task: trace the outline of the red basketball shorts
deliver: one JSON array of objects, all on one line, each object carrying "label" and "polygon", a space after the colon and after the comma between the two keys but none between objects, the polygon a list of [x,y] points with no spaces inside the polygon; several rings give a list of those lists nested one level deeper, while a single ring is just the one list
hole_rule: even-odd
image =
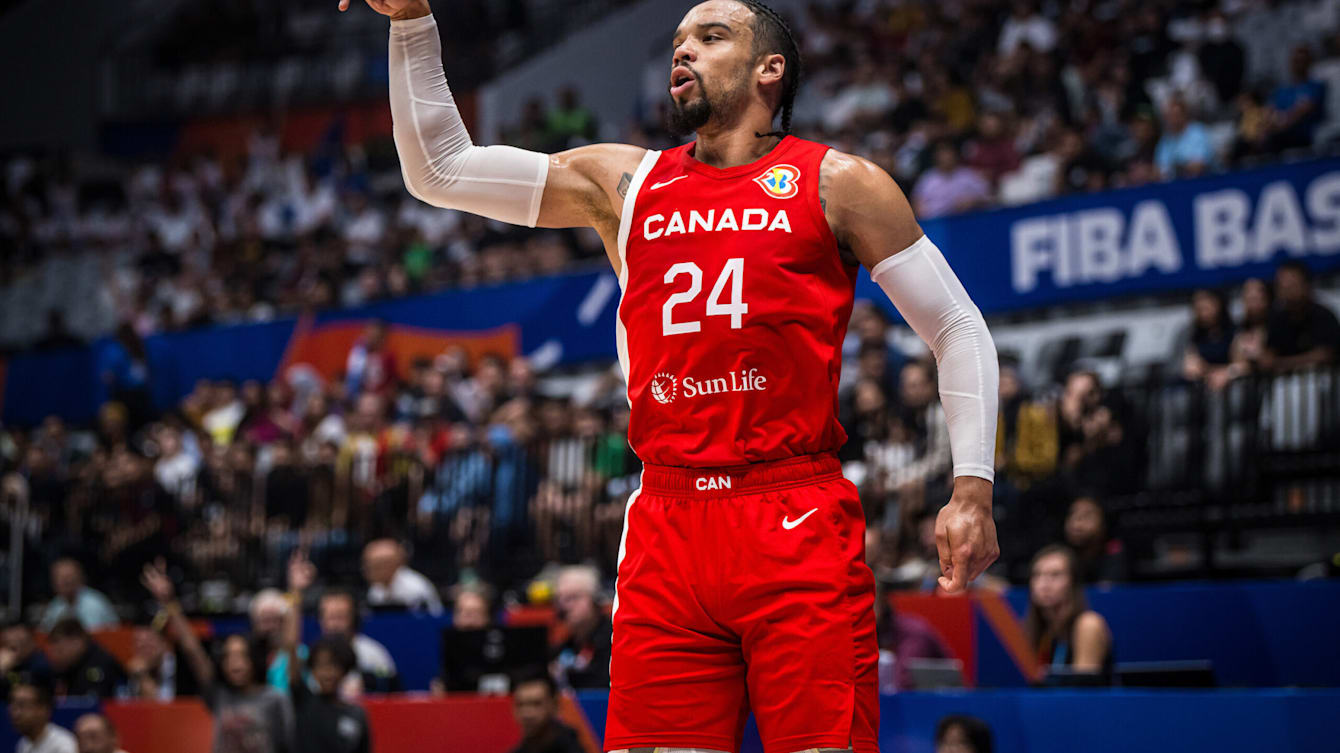
[{"label": "red basketball shorts", "polygon": [[841,476],[837,458],[825,454],[721,470],[646,466],[641,490],[628,501],[614,603],[610,696],[604,750],[656,746],[738,751],[748,710],[754,712],[766,753],[790,753],[811,748],[852,748],[858,753],[877,753],[878,698],[873,576],[864,559],[864,518],[856,489]]}]

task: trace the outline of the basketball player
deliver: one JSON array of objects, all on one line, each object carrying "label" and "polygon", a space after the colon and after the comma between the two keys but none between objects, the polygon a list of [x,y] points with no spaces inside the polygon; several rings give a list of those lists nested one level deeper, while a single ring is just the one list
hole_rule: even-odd
[{"label": "basketball player", "polygon": [[994,346],[979,312],[934,244],[923,235],[899,186],[874,164],[788,135],[801,66],[796,42],[779,15],[753,0],[714,0],[692,7],[674,35],[669,81],[675,125],[697,141],[662,153],[626,145],[592,145],[549,157],[504,146],[474,147],[444,77],[438,32],[426,0],[366,0],[390,18],[390,94],[396,140],[408,191],[429,203],[530,227],[592,226],[600,234],[623,289],[616,339],[632,409],[629,442],[646,464],[641,489],[628,503],[617,574],[606,750],[632,751],[737,751],[747,710],[753,709],[767,753],[878,750],[877,666],[872,575],[863,558],[864,519],[854,486],[842,479],[835,453],[846,440],[836,410],[841,347],[853,302],[857,265],[863,264],[936,356],[954,463],[955,491],[936,522],[944,590],[959,592],[998,556],[991,508],[998,373]]}]

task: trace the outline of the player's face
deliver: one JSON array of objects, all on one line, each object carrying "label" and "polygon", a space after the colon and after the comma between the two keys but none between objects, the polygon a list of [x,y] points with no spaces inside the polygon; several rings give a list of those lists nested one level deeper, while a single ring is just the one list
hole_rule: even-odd
[{"label": "player's face", "polygon": [[695,131],[705,126],[715,118],[730,119],[741,109],[747,99],[754,60],[752,23],[753,13],[745,6],[732,0],[714,0],[696,6],[684,19],[675,33],[669,93],[672,101],[672,125],[675,130],[684,133]]}]

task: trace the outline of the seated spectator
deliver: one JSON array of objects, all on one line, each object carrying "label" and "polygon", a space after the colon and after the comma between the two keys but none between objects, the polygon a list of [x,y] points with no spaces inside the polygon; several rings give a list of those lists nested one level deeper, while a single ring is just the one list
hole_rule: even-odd
[{"label": "seated spectator", "polygon": [[264,682],[263,669],[266,663],[265,647],[239,634],[230,635],[222,641],[217,668],[209,658],[192,630],[175,598],[175,589],[162,560],[144,567],[141,580],[165,614],[177,644],[186,658],[199,683],[202,699],[214,716],[214,747],[215,752],[242,750],[252,753],[290,753],[294,751],[292,705],[284,694]]},{"label": "seated spectator", "polygon": [[1129,576],[1128,564],[1122,540],[1110,537],[1105,510],[1095,496],[1087,494],[1075,498],[1069,507],[1064,524],[1064,542],[1073,549],[1078,559],[1082,582],[1086,584],[1105,584],[1127,580]]},{"label": "seated spectator", "polygon": [[399,543],[390,539],[379,539],[368,543],[363,552],[363,572],[370,585],[368,593],[368,603],[374,606],[401,605],[413,611],[424,611],[434,616],[441,615],[444,611],[440,596],[431,582],[422,574],[408,567],[406,553]]},{"label": "seated spectator", "polygon": [[1231,361],[1231,345],[1236,332],[1223,294],[1211,289],[1198,289],[1192,295],[1192,322],[1189,342],[1183,358],[1182,373],[1187,380],[1215,385],[1223,383],[1225,379],[1218,373],[1227,370]]},{"label": "seated spectator", "polygon": [[388,325],[383,320],[374,320],[368,327],[366,333],[351,350],[346,363],[346,392],[353,397],[363,393],[386,394],[394,388],[398,380],[395,357],[387,347]]},{"label": "seated spectator", "polygon": [[400,688],[400,682],[395,663],[389,652],[383,644],[360,632],[360,620],[355,597],[351,592],[340,590],[324,592],[318,603],[318,620],[322,636],[342,636],[350,641],[356,657],[356,672],[350,673],[341,690],[343,698],[353,698],[367,692],[394,692]]},{"label": "seated spectator", "polygon": [[105,715],[98,713],[90,713],[82,716],[75,722],[74,731],[78,746],[78,753],[125,753],[119,746],[119,736],[112,722]]},{"label": "seated spectator", "polygon": [[1105,619],[1089,608],[1082,586],[1078,557],[1068,548],[1061,545],[1050,545],[1039,551],[1032,561],[1030,579],[1030,600],[1025,625],[1025,632],[1045,674],[1051,667],[1063,667],[1076,672],[1090,673],[1110,679],[1113,665],[1112,636]]},{"label": "seated spectator", "polygon": [[[333,633],[321,637],[311,648],[308,665],[311,676],[310,683],[304,676],[302,665],[294,660],[288,666],[289,691],[292,699],[296,733],[294,753],[371,753],[371,735],[368,721],[364,710],[341,699],[340,690],[345,678],[356,672],[356,658],[352,645],[345,635]],[[300,647],[301,621],[300,610],[294,608],[285,617],[283,649],[290,656],[296,656]],[[290,566],[291,582],[296,587],[291,593],[295,603],[300,603],[302,590],[309,586],[315,569],[296,558]]]},{"label": "seated spectator", "polygon": [[77,560],[62,557],[51,565],[51,584],[55,595],[44,611],[39,623],[42,630],[49,632],[58,622],[69,616],[77,617],[86,629],[91,630],[115,626],[120,620],[106,596],[86,585],[84,571]]},{"label": "seated spectator", "polygon": [[558,687],[552,677],[542,672],[517,679],[512,694],[514,715],[522,734],[522,740],[512,753],[583,753],[584,749],[575,731],[560,721],[558,713]]},{"label": "seated spectator", "polygon": [[[288,665],[292,657],[281,648],[283,626],[288,613],[295,609],[278,589],[268,588],[257,592],[250,602],[251,639],[264,651],[265,682],[281,692],[287,692]],[[300,663],[304,657],[300,655],[297,659]]]},{"label": "seated spectator", "polygon": [[18,620],[6,624],[0,631],[0,699],[8,697],[9,689],[22,678],[44,679],[49,682],[51,675],[51,667],[45,655],[38,646],[31,627],[22,621]]},{"label": "seated spectator", "polygon": [[1280,264],[1276,271],[1275,286],[1276,307],[1269,320],[1267,332],[1266,355],[1263,361],[1268,368],[1276,372],[1289,371],[1334,363],[1340,353],[1340,323],[1333,312],[1315,300],[1310,269],[1301,262],[1291,260]]},{"label": "seated spectator", "polygon": [[39,680],[25,678],[12,687],[8,702],[10,719],[14,729],[20,736],[15,753],[78,753],[76,740],[70,732],[51,723],[53,708],[52,687]]},{"label": "seated spectator", "polygon": [[1268,324],[1272,311],[1272,290],[1264,280],[1252,278],[1244,282],[1242,288],[1243,318],[1230,347],[1231,364],[1229,373],[1234,377],[1257,373],[1262,369],[1262,361],[1267,353]]},{"label": "seated spectator", "polygon": [[1300,45],[1293,50],[1289,63],[1291,81],[1275,89],[1271,96],[1272,116],[1269,127],[1272,150],[1310,147],[1317,127],[1323,122],[1325,116],[1324,107],[1326,93],[1324,84],[1312,78],[1311,71],[1312,54],[1306,45]]},{"label": "seated spectator", "polygon": [[492,623],[490,600],[487,587],[481,584],[470,584],[461,586],[453,605],[453,612],[452,627],[457,630],[481,630],[489,627]]},{"label": "seated spectator", "polygon": [[975,170],[960,164],[958,148],[951,141],[941,141],[935,148],[934,154],[935,166],[926,172],[916,184],[912,197],[918,216],[925,219],[964,212],[986,205],[991,199],[991,185]]},{"label": "seated spectator", "polygon": [[1006,128],[1004,116],[1000,113],[988,112],[979,117],[977,137],[969,142],[965,149],[965,165],[978,170],[994,188],[1003,175],[1019,168],[1021,159],[1013,138]]},{"label": "seated spectator", "polygon": [[569,636],[555,651],[553,661],[555,674],[565,686],[575,689],[608,688],[612,637],[612,623],[601,607],[599,600],[599,575],[593,566],[569,566],[560,571],[555,590],[558,621],[568,630]]},{"label": "seated spectator", "polygon": [[48,654],[53,673],[54,690],[57,697],[92,696],[102,699],[114,697],[118,689],[126,684],[127,676],[118,661],[93,641],[78,619],[69,616],[56,624],[48,634]]},{"label": "seated spectator", "polygon": [[910,660],[950,658],[951,654],[930,624],[918,616],[899,613],[890,600],[883,584],[878,584],[876,596],[876,616],[878,643],[880,655],[880,691],[885,693],[916,689],[909,664]]},{"label": "seated spectator", "polygon": [[1194,177],[1204,173],[1214,163],[1215,158],[1207,130],[1202,123],[1190,120],[1187,106],[1181,99],[1174,97],[1165,106],[1163,116],[1163,134],[1158,143],[1155,155],[1155,162],[1164,180],[1182,177]]},{"label": "seated spectator", "polygon": [[572,148],[595,140],[598,136],[598,125],[595,114],[581,103],[579,91],[574,86],[566,86],[558,92],[558,104],[547,116],[547,132],[558,141],[561,149]]},{"label": "seated spectator", "polygon": [[[133,640],[134,653],[127,666],[129,681],[130,696],[134,698],[169,701],[182,696],[199,696],[199,690],[196,676],[190,671],[183,656],[174,647],[171,641],[161,632],[156,620],[146,624],[139,625],[134,629]],[[164,624],[161,628],[168,629],[168,625]]]},{"label": "seated spectator", "polygon": [[974,717],[954,714],[944,717],[938,722],[935,737],[935,753],[993,753],[993,738],[990,727],[982,720]]}]

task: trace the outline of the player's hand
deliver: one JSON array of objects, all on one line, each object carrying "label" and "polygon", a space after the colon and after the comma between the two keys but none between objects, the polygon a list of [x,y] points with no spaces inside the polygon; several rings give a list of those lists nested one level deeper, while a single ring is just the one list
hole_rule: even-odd
[{"label": "player's hand", "polygon": [[955,479],[954,493],[950,501],[937,516],[935,534],[942,575],[938,580],[939,586],[948,593],[957,593],[965,590],[970,582],[982,574],[1000,556],[996,529],[992,515],[992,484],[984,479],[966,476]]},{"label": "player's hand", "polygon": [[[406,20],[426,16],[431,14],[427,0],[366,0],[367,5],[377,12],[396,20]],[[351,4],[351,0],[339,0],[339,10],[343,12],[348,10]]]}]

